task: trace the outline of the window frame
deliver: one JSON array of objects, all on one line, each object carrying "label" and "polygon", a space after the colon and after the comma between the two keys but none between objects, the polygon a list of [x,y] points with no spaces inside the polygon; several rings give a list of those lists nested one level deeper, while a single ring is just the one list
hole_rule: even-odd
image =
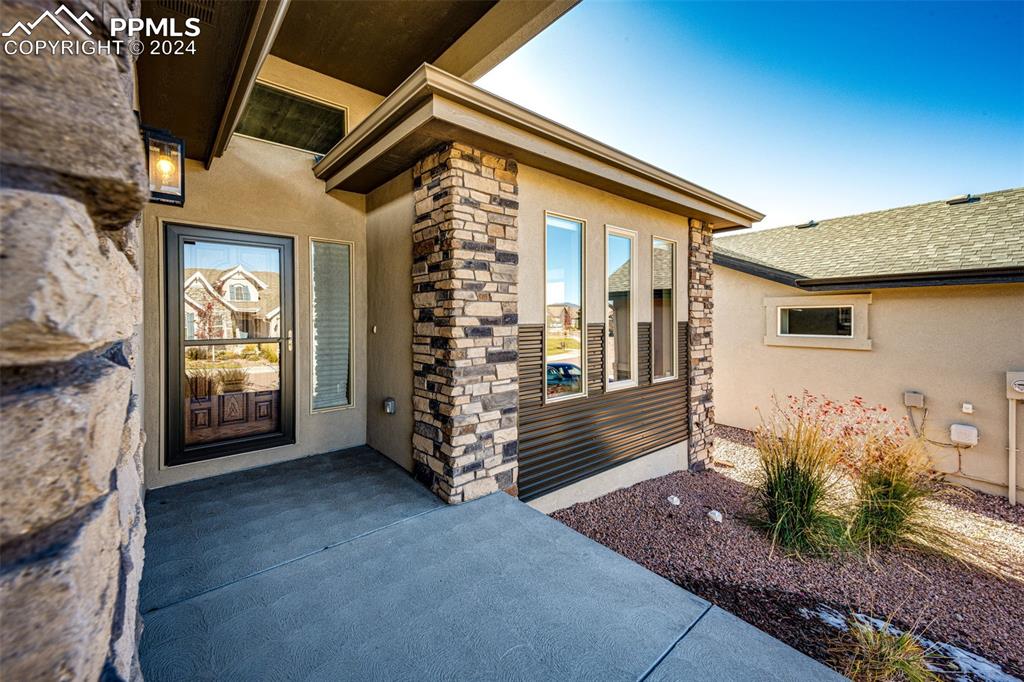
[{"label": "window frame", "polygon": [[[767,346],[814,348],[844,350],[871,351],[873,346],[870,336],[870,308],[872,301],[872,293],[853,293],[849,294],[809,294],[779,297],[766,296],[763,300],[764,315],[762,321],[764,330],[763,344]],[[852,307],[851,330],[854,336],[807,335],[779,334],[780,324],[779,308],[792,308],[795,307],[814,307],[827,308]]]},{"label": "window frame", "polygon": [[[308,269],[309,293],[309,390],[308,394],[310,415],[354,409],[355,405],[355,375],[353,368],[354,313],[353,308],[355,273],[355,245],[354,241],[314,237],[309,237],[309,265]],[[314,355],[315,351],[313,282],[314,276],[313,250],[316,242],[336,244],[349,246],[349,283],[348,290],[349,324],[348,336],[349,344],[349,373],[348,400],[347,404],[328,407],[314,408],[313,403],[313,392],[315,384],[315,370]]]},{"label": "window frame", "polygon": [[[228,300],[243,302],[254,302],[250,289],[247,285],[240,283],[230,284],[231,294]],[[245,298],[240,298],[235,295],[238,290],[244,291]]]},{"label": "window frame", "polygon": [[[856,338],[857,331],[856,326],[855,306],[852,304],[838,304],[836,305],[780,305],[776,307],[776,335],[781,338],[806,338],[839,339],[847,340]],[[805,309],[842,309],[840,308],[850,309],[850,326],[851,330],[850,334],[843,335],[827,334],[804,334],[782,333],[782,310]]]},{"label": "window frame", "polygon": [[[639,386],[639,364],[637,290],[638,272],[637,261],[638,231],[609,224],[605,224],[604,251],[604,290],[603,319],[605,331],[604,347],[603,378],[606,393]],[[608,260],[608,242],[611,235],[630,239],[630,318],[629,322],[630,344],[630,380],[609,381],[608,373],[609,362],[607,341],[608,335],[608,324],[606,308],[609,294],[608,283],[610,274]]]},{"label": "window frame", "polygon": [[[297,442],[296,375],[296,357],[288,342],[295,327],[295,266],[297,237],[291,234],[267,232],[241,227],[209,223],[187,222],[158,217],[157,224],[162,235],[160,257],[162,310],[160,326],[164,347],[160,384],[163,392],[160,417],[162,422],[163,438],[159,448],[159,469],[163,471],[221,458],[250,455],[272,448],[293,445]],[[279,344],[279,364],[281,429],[276,433],[249,436],[227,441],[185,447],[183,416],[174,406],[183,404],[184,390],[181,382],[184,375],[184,300],[167,295],[172,291],[183,291],[182,248],[185,239],[234,243],[279,248],[281,255],[280,289],[281,293],[281,335],[262,342]],[[244,344],[245,340],[220,337],[199,340],[201,345],[227,345]]]},{"label": "window frame", "polygon": [[[543,293],[542,360],[544,378],[542,395],[544,404],[549,404],[588,397],[587,336],[587,291],[587,223],[585,219],[545,209],[543,215],[544,240],[543,245]],[[548,217],[555,217],[575,222],[581,225],[580,244],[580,313],[581,335],[580,343],[581,371],[581,392],[556,396],[548,396],[547,368],[548,362],[547,340],[548,334],[547,312],[548,260]]]},{"label": "window frame", "polygon": [[[676,300],[678,279],[677,273],[678,267],[679,241],[654,234],[651,237],[651,315],[652,319],[651,330],[651,383],[653,384],[677,380],[679,376],[678,346],[679,342],[678,333],[678,305]],[[672,285],[671,327],[672,343],[667,356],[671,359],[672,371],[670,375],[659,377],[654,377],[654,302],[655,250],[654,245],[655,241],[662,241],[672,244],[672,264],[671,269]]]},{"label": "window frame", "polygon": [[[257,78],[255,84],[280,91],[298,98],[317,103],[335,109],[345,111],[343,131],[338,143],[347,138],[351,129],[351,114],[348,106],[305,92],[262,78]],[[304,153],[316,157],[322,156],[318,152],[289,145],[242,133],[232,130],[232,135]],[[239,113],[239,119],[236,126],[241,122],[243,111]]]}]

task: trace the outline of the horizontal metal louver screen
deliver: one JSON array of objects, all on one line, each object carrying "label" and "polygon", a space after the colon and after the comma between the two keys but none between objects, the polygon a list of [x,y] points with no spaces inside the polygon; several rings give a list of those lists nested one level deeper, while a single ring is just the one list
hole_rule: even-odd
[{"label": "horizontal metal louver screen", "polygon": [[312,410],[326,409],[348,405],[350,401],[351,308],[350,284],[351,249],[349,244],[320,241],[312,241],[312,276],[311,309],[312,357]]},{"label": "horizontal metal louver screen", "polygon": [[[650,384],[650,360],[642,361],[641,386],[607,393],[603,392],[601,344],[604,334],[603,324],[588,324],[588,393],[587,397],[544,404],[543,399],[543,382],[534,379],[544,372],[542,349],[542,325],[520,325],[519,495],[522,500],[532,499],[611,468],[687,439],[689,431],[689,403],[687,350],[688,330],[684,321],[678,324],[677,360],[680,371],[677,379]],[[640,352],[650,354],[650,323],[640,323]]]}]

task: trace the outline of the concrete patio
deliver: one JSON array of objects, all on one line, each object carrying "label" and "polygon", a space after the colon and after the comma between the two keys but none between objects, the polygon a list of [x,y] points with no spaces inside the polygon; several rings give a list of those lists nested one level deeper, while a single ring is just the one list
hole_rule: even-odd
[{"label": "concrete patio", "polygon": [[458,506],[446,506],[394,464],[369,448],[359,448],[152,491],[147,496],[148,531],[141,599],[145,625],[140,651],[146,680],[397,680],[469,679],[600,680],[830,680],[842,677],[753,627],[501,492]]}]

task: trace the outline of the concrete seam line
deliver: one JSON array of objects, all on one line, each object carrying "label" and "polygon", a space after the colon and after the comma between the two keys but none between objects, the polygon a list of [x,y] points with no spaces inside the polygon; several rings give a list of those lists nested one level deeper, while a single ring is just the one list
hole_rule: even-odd
[{"label": "concrete seam line", "polygon": [[322,547],[243,576],[201,591],[161,606],[154,607],[146,611],[141,615],[148,615],[164,609],[169,608],[204,595],[224,588],[245,580],[296,562],[328,550],[341,546],[427,514],[444,509],[449,508],[449,504],[423,511],[364,532],[347,539],[328,544]]},{"label": "concrete seam line", "polygon": [[668,647],[642,675],[637,680],[637,682],[644,682],[671,652],[715,605],[710,603],[707,607]]}]

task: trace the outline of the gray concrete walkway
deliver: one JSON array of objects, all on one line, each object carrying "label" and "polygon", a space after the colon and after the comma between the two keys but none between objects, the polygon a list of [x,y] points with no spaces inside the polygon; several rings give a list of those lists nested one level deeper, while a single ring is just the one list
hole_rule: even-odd
[{"label": "gray concrete walkway", "polygon": [[141,601],[145,625],[141,646],[142,667],[146,680],[643,680],[828,680],[842,677],[740,620],[502,493],[454,507],[447,507],[382,456],[367,448],[359,448],[154,491],[147,496],[148,531]]}]

